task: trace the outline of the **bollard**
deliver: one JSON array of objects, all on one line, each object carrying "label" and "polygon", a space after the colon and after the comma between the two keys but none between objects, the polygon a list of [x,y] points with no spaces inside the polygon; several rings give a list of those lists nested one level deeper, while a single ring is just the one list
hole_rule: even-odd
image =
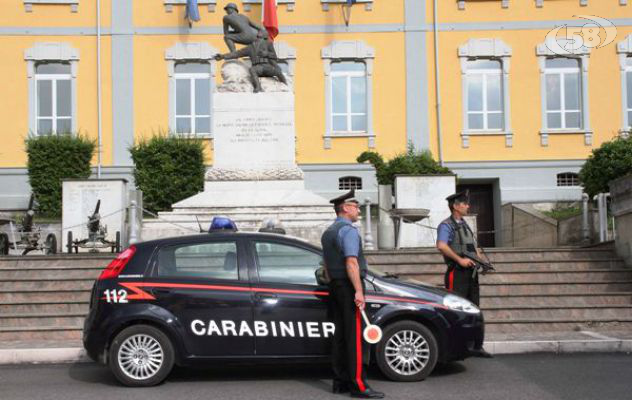
[{"label": "bollard", "polygon": [[366,215],[365,228],[365,234],[364,249],[369,250],[374,250],[374,246],[372,233],[371,222],[371,202],[369,198],[365,198],[365,211]]},{"label": "bollard", "polygon": [[137,207],[137,203],[135,199],[130,201],[129,220],[130,226],[129,243],[130,245],[138,242],[138,228]]},{"label": "bollard", "polygon": [[583,240],[584,244],[590,244],[590,235],[591,237],[590,230],[588,212],[588,206],[589,198],[588,194],[584,193],[582,195],[582,232]]}]

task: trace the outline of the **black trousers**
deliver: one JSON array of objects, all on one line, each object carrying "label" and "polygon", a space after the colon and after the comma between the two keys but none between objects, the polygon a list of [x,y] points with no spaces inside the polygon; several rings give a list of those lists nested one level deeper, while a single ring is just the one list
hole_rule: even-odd
[{"label": "black trousers", "polygon": [[352,388],[363,391],[368,387],[366,376],[366,371],[369,361],[369,345],[363,340],[362,335],[364,327],[364,322],[359,310],[354,303],[355,290],[348,280],[333,280],[330,284],[330,309],[335,327],[335,331],[332,346],[332,365],[335,381],[350,384]]},{"label": "black trousers", "polygon": [[480,293],[479,288],[478,273],[475,273],[473,268],[464,268],[458,265],[449,264],[444,278],[445,282],[445,288],[449,291],[453,292],[458,295],[469,300],[473,303],[479,306],[480,302]]},{"label": "black trousers", "polygon": [[[479,307],[480,304],[480,294],[478,273],[474,273],[474,268],[464,268],[458,265],[450,264],[445,274],[445,288],[449,291],[454,293],[459,296],[467,299]],[[480,349],[483,347],[484,339],[484,330],[480,337],[476,338],[473,344],[473,349]]]}]

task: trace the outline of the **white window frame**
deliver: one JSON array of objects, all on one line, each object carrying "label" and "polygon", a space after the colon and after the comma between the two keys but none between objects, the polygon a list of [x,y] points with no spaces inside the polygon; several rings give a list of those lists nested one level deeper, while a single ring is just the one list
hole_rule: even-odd
[{"label": "white window frame", "polygon": [[294,83],[295,75],[296,60],[297,56],[296,49],[285,42],[281,41],[275,41],[273,45],[277,55],[277,59],[287,64],[288,66],[288,72],[286,75],[286,79],[293,92],[295,87]]},{"label": "white window frame", "polygon": [[[561,127],[557,128],[548,127],[550,131],[557,130],[563,131],[576,130],[583,130],[583,105],[581,82],[581,72],[580,61],[578,61],[578,68],[566,67],[546,67],[545,73],[545,79],[549,76],[555,75],[559,77],[560,83],[560,109],[550,109],[547,103],[546,93],[542,94],[545,96],[546,111],[543,117],[547,119],[546,123],[548,124],[548,115],[551,113],[561,113]],[[568,109],[566,106],[566,101],[565,92],[567,75],[571,74],[577,74],[580,87],[578,91],[579,99],[578,98],[579,108],[575,109]],[[580,115],[580,127],[568,127],[566,123],[566,112],[578,112]]]},{"label": "white window frame", "polygon": [[[282,4],[286,5],[286,9],[289,13],[290,12],[294,11],[295,7],[296,0],[276,0],[277,5],[282,5]],[[252,5],[257,5],[262,4],[263,0],[242,0],[243,8],[244,11],[251,11],[252,7]]]},{"label": "white window frame", "polygon": [[[590,49],[584,46],[578,49],[573,50],[566,55],[560,55],[554,52],[550,49],[561,48],[570,48],[573,46],[566,46],[568,40],[563,38],[553,39],[559,43],[542,43],[537,46],[536,53],[538,57],[540,73],[541,124],[540,138],[541,146],[547,147],[549,142],[549,136],[553,134],[580,134],[584,135],[584,144],[591,147],[593,139],[593,134],[590,123],[589,106],[588,73]],[[546,78],[547,72],[550,68],[545,67],[547,58],[558,58],[563,57],[574,58],[579,60],[580,96],[580,103],[582,120],[580,128],[562,129],[552,129],[548,127],[546,101]]]},{"label": "white window frame", "polygon": [[[491,114],[498,114],[503,115],[504,111],[502,108],[503,97],[502,69],[502,62],[499,62],[500,66],[498,69],[468,69],[466,73],[466,81],[468,85],[468,96],[466,99],[466,103],[467,107],[465,111],[468,117],[473,114],[483,114],[483,129],[471,129],[468,127],[468,131],[473,133],[478,132],[492,132],[496,131],[500,132],[504,132],[504,127],[496,128],[488,128],[488,116]],[[483,107],[482,111],[470,111],[469,102],[469,78],[477,75],[482,76],[483,85],[482,92],[482,103]],[[497,75],[500,81],[501,111],[491,111],[487,110],[488,105],[487,102],[487,85],[489,75]],[[469,126],[469,117],[468,119],[468,124]]]},{"label": "white window frame", "polygon": [[[330,114],[330,123],[332,127],[332,132],[337,135],[342,134],[357,134],[366,133],[366,130],[360,131],[356,131],[352,130],[352,116],[364,116],[367,120],[367,127],[368,125],[368,113],[354,113],[351,111],[352,107],[351,84],[352,78],[356,77],[365,78],[365,83],[366,85],[366,65],[364,65],[365,71],[331,71],[331,78],[333,83],[333,78],[345,78],[345,89],[347,103],[346,105],[347,113],[335,113],[332,107],[332,111]],[[342,131],[337,131],[333,130],[333,119],[337,116],[346,116],[347,123],[346,124],[347,129]],[[332,83],[330,95],[333,102],[333,85]],[[358,63],[360,62],[354,61],[354,62]]]},{"label": "white window frame", "polygon": [[[37,104],[38,100],[37,87],[37,81],[45,76],[53,76],[57,78],[60,76],[68,76],[65,74],[43,74],[38,76],[36,73],[36,65],[40,63],[50,62],[51,63],[70,63],[71,99],[71,132],[75,133],[78,129],[77,108],[77,80],[79,56],[78,50],[71,47],[68,43],[56,42],[41,42],[26,50],[24,56],[27,66],[28,89],[29,95],[28,99],[29,119],[29,130],[31,134],[38,134],[38,115]],[[56,106],[56,96],[53,100],[53,105]],[[54,119],[54,128],[56,125],[56,120]]]},{"label": "white window frame", "polygon": [[[375,56],[375,50],[367,45],[364,41],[334,41],[329,45],[321,50],[321,56],[324,62],[325,82],[325,120],[324,149],[331,149],[332,138],[347,137],[366,137],[368,140],[368,148],[375,148],[375,137],[373,121],[373,64]],[[343,61],[362,62],[365,64],[366,87],[367,132],[334,132],[332,122],[333,101],[332,96],[332,77],[331,64],[337,62],[345,62]]]},{"label": "white window frame", "polygon": [[632,72],[632,66],[627,65],[627,59],[632,57],[632,34],[630,34],[622,41],[617,44],[617,51],[620,63],[621,81],[622,105],[622,114],[621,127],[618,133],[623,137],[628,137],[632,129],[632,120],[629,119],[628,112],[632,110],[632,99],[629,99],[627,95],[627,87],[632,84],[627,78],[628,72]]},{"label": "white window frame", "polygon": [[[347,3],[347,0],[320,0],[321,2],[322,10],[325,11],[329,11],[330,7],[330,5],[343,4],[343,5]],[[356,0],[357,5],[358,4],[364,4],[365,11],[372,11],[373,7],[373,4],[374,0]]]},{"label": "white window frame", "polygon": [[[505,147],[513,147],[513,133],[511,127],[511,110],[509,90],[509,75],[511,63],[512,49],[500,39],[483,38],[479,39],[471,39],[457,49],[460,60],[462,83],[462,127],[461,136],[463,148],[470,148],[470,136],[504,136],[505,140]],[[476,60],[483,59],[499,61],[501,66],[501,99],[503,119],[502,129],[489,130],[491,129],[476,130],[469,129],[468,110],[468,75],[478,70],[468,69],[468,61]],[[484,110],[488,105],[484,104]]]},{"label": "white window frame", "polygon": [[[536,7],[538,8],[542,8],[544,5],[544,0],[535,0]],[[588,6],[588,0],[579,0],[579,5],[582,6]],[[620,4],[623,5],[623,3],[621,3],[628,0],[620,0]]]},{"label": "white window frame", "polygon": [[[169,13],[173,12],[173,5],[186,5],[188,0],[162,0],[165,8],[165,12]],[[217,0],[198,0],[198,6],[208,5],[208,12],[215,12]]]},{"label": "white window frame", "polygon": [[[183,75],[206,75],[206,73],[197,73],[175,74],[175,64],[189,62],[208,63],[209,68],[208,73],[208,78],[210,79],[209,116],[211,117],[210,126],[211,131],[208,135],[199,134],[194,136],[201,138],[213,139],[214,121],[212,117],[213,103],[213,95],[215,91],[216,81],[216,62],[213,57],[219,51],[205,42],[193,42],[185,43],[179,42],[165,51],[165,58],[167,62],[167,71],[169,82],[169,128],[172,133],[176,135],[176,78]],[[190,111],[194,114],[195,109],[193,107]],[[195,132],[194,127],[192,123],[192,131]],[[192,97],[195,91],[191,91]],[[190,104],[194,107],[194,101]]]},{"label": "white window frame", "polygon": [[[51,116],[47,116],[43,117],[39,115],[39,111],[38,107],[39,103],[39,98],[36,98],[35,110],[36,120],[36,126],[39,126],[39,120],[52,119],[52,133],[57,134],[61,133],[57,129],[57,123],[59,119],[70,119],[72,127],[72,89],[70,94],[71,98],[70,100],[71,106],[71,115],[60,117],[57,114],[57,87],[58,81],[69,81],[72,88],[72,77],[71,73],[65,74],[41,74],[35,73],[36,89],[37,91],[38,81],[51,81]],[[37,128],[35,132],[38,136],[41,134]],[[74,132],[74,131],[71,127],[71,131]]]},{"label": "white window frame", "polygon": [[[207,137],[211,135],[211,132],[196,133],[196,118],[208,117],[211,120],[211,108],[207,109],[208,114],[196,114],[196,98],[195,79],[209,79],[209,90],[212,86],[210,82],[211,76],[210,71],[205,73],[180,73],[176,72],[174,73],[176,81],[185,79],[189,81],[190,99],[190,114],[186,115],[177,115],[177,91],[176,94],[176,98],[174,104],[175,110],[172,111],[175,113],[176,123],[175,127],[177,127],[177,118],[189,118],[190,120],[191,132],[188,134],[198,137]],[[209,124],[209,129],[212,130],[212,120]],[[210,97],[212,97],[212,93],[209,93],[209,104],[210,102]],[[174,129],[174,134],[182,134],[175,131]],[[189,62],[195,62],[194,60]]]},{"label": "white window frame", "polygon": [[[466,0],[457,0],[458,9],[461,10],[465,10],[465,8]],[[503,8],[509,8],[509,4],[510,0],[500,0],[501,6]],[[496,0],[497,2],[499,1],[497,0]]]},{"label": "white window frame", "polygon": [[66,5],[70,5],[71,12],[75,13],[79,11],[78,10],[79,0],[23,0],[24,7],[26,12],[33,12],[33,3],[38,5],[43,4],[53,4]]}]

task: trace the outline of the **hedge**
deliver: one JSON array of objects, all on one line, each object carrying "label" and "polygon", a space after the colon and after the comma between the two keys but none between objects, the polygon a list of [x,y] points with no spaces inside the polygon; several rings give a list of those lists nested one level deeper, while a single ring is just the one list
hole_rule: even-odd
[{"label": "hedge", "polygon": [[27,166],[29,177],[29,182],[36,199],[39,204],[39,213],[48,217],[60,217],[62,210],[62,179],[88,179],[91,174],[91,161],[96,148],[95,141],[81,135],[63,134],[65,135],[31,136],[25,140],[26,151],[28,157]]},{"label": "hedge", "polygon": [[384,185],[393,184],[395,179],[395,175],[411,175],[444,174],[453,173],[449,169],[440,165],[432,156],[431,152],[427,150],[416,152],[412,144],[409,144],[405,153],[399,154],[392,159],[385,162],[383,158],[379,153],[368,151],[363,152],[357,159],[357,162],[362,163],[367,161],[373,165],[376,170],[376,177],[379,184]]},{"label": "hedge", "polygon": [[157,134],[148,140],[144,139],[136,143],[130,150],[135,166],[134,175],[136,187],[142,191],[144,207],[149,211],[154,212],[171,210],[172,204],[203,191],[205,171],[203,145],[203,140],[163,134]]},{"label": "hedge", "polygon": [[583,166],[579,174],[580,181],[585,191],[591,198],[596,194],[609,191],[608,185],[610,181],[628,174],[632,173],[632,137],[620,138],[604,143],[598,148],[593,150],[587,161]]}]

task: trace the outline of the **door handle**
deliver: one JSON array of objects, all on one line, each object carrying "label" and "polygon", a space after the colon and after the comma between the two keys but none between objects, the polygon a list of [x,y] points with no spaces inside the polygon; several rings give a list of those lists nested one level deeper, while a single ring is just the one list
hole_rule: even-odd
[{"label": "door handle", "polygon": [[167,295],[171,293],[172,291],[171,289],[165,288],[155,288],[151,290],[151,293],[155,295]]},{"label": "door handle", "polygon": [[264,293],[255,293],[255,299],[259,300],[270,299],[278,299],[278,297],[276,294]]}]

